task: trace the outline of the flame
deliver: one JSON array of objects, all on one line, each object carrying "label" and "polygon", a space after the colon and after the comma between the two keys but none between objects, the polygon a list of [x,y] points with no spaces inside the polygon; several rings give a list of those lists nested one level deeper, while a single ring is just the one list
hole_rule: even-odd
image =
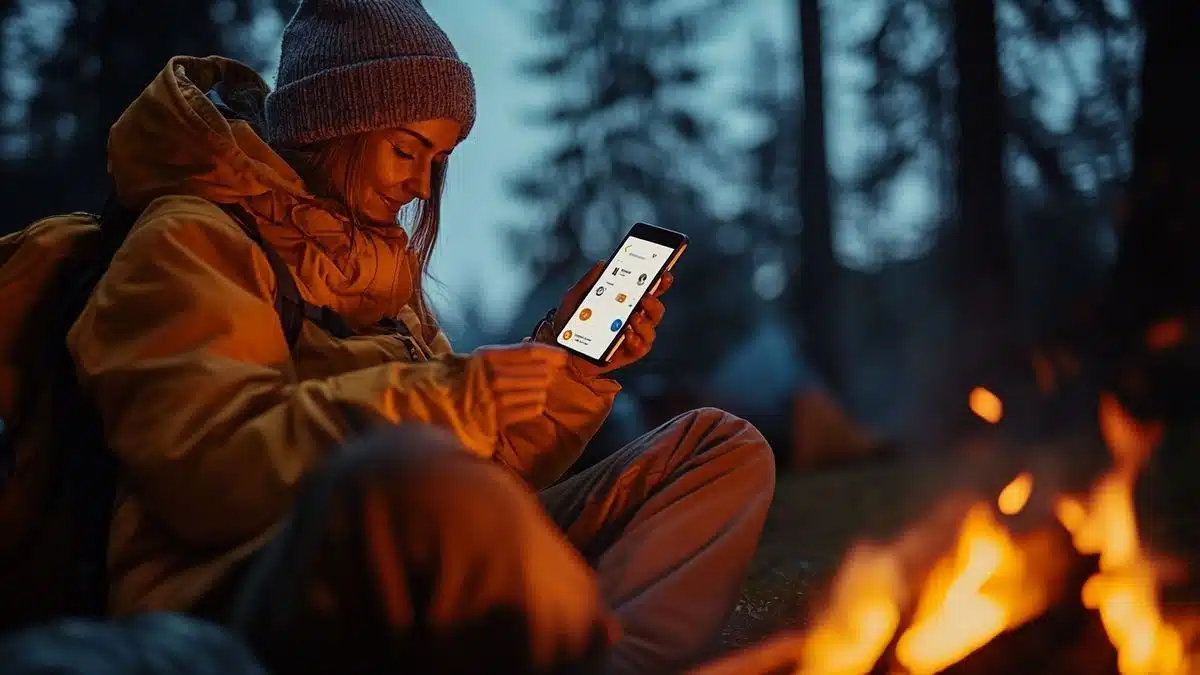
[{"label": "flame", "polygon": [[969,393],[968,402],[971,411],[984,420],[992,424],[999,423],[1003,417],[1003,403],[1000,398],[986,388],[976,387]]},{"label": "flame", "polygon": [[1021,473],[1001,491],[997,501],[998,508],[1003,514],[1011,516],[1020,512],[1026,505],[1031,495],[1033,487],[1033,477],[1028,473]]},{"label": "flame", "polygon": [[1100,429],[1114,458],[1114,468],[1095,485],[1085,500],[1059,498],[1055,513],[1072,536],[1075,547],[1083,554],[1099,554],[1099,571],[1084,583],[1082,601],[1086,607],[1097,610],[1108,636],[1118,653],[1118,669],[1122,675],[1182,675],[1189,672],[1191,658],[1185,653],[1183,637],[1179,629],[1166,621],[1160,609],[1158,572],[1141,545],[1136,519],[1133,491],[1138,471],[1162,436],[1161,425],[1136,421],[1110,394],[1102,397],[1099,409]]},{"label": "flame", "polygon": [[1163,433],[1162,424],[1142,423],[1129,414],[1112,394],[1106,394],[1101,397],[1099,407],[1099,424],[1102,435],[1116,463],[1115,472],[1124,475],[1130,483],[1136,479],[1136,474],[1155,447],[1161,440]]},{"label": "flame", "polygon": [[888,645],[900,622],[900,603],[903,590],[901,567],[897,558],[886,550],[864,546],[853,551],[835,579],[829,607],[804,637],[801,665],[798,673],[809,675],[863,675],[870,672]]},{"label": "flame", "polygon": [[936,673],[967,656],[1000,634],[1017,626],[1041,613],[1048,603],[1048,595],[1040,587],[1033,559],[996,519],[990,507],[979,503],[969,511],[961,527],[955,551],[935,566],[920,595],[911,625],[901,636],[896,649],[897,660],[913,675]]},{"label": "flame", "polygon": [[[1063,578],[1068,559],[1048,529],[1017,537],[1004,526],[995,511],[1012,516],[1026,508],[1034,486],[1034,477],[1026,471],[1015,477],[997,496],[995,508],[983,501],[972,506],[960,523],[951,550],[936,561],[924,582],[914,589],[915,607],[906,606],[909,588],[900,559],[900,546],[856,548],[835,579],[830,605],[802,640],[799,675],[866,675],[874,670],[896,634],[895,661],[908,675],[928,675],[942,671],[996,638],[1045,612]],[[1200,654],[1188,653],[1185,626],[1163,615],[1159,597],[1163,574],[1141,545],[1132,495],[1137,475],[1164,433],[1161,425],[1139,421],[1127,412],[1112,395],[1104,395],[1099,404],[1099,427],[1114,459],[1113,468],[1082,497],[1060,496],[1054,500],[1054,514],[1070,535],[1073,546],[1084,555],[1099,555],[1099,571],[1086,581],[1081,592],[1084,606],[1096,611],[1117,654],[1120,675],[1186,675],[1200,666]],[[970,397],[971,409],[982,418],[995,423],[1003,416],[1001,400],[984,388],[975,388]],[[902,619],[911,610],[911,621]]]}]

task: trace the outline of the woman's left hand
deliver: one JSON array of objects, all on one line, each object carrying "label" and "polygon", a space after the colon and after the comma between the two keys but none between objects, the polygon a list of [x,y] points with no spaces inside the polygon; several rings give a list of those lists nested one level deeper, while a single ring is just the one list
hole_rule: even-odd
[{"label": "woman's left hand", "polygon": [[[638,307],[631,316],[625,328],[625,339],[610,361],[600,367],[572,353],[567,366],[582,378],[596,377],[629,365],[649,354],[655,340],[657,327],[665,314],[665,307],[660,298],[673,284],[673,275],[668,271],[663,274],[654,290],[643,297]],[[554,333],[550,338],[551,342],[560,333],[586,293],[591,289],[606,267],[606,261],[600,261],[572,288],[567,292],[555,313]]]}]

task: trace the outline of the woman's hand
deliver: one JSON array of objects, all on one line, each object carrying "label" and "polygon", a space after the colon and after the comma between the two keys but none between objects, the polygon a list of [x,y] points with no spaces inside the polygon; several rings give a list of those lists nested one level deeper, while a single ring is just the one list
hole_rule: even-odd
[{"label": "woman's hand", "polygon": [[[601,367],[571,353],[568,366],[581,378],[592,378],[622,368],[639,360],[650,352],[656,336],[656,330],[665,313],[665,306],[659,298],[670,288],[673,282],[673,275],[668,271],[663,273],[655,289],[644,297],[630,318],[625,328],[625,339],[610,361]],[[553,335],[547,338],[553,344],[556,336],[561,333],[572,314],[578,307],[586,294],[601,276],[607,265],[607,261],[600,261],[573,287],[566,293],[555,314]]]},{"label": "woman's hand", "polygon": [[498,427],[503,428],[538,417],[545,411],[549,386],[566,363],[568,354],[563,349],[531,342],[513,345],[480,347],[473,355],[483,361],[492,387]]}]

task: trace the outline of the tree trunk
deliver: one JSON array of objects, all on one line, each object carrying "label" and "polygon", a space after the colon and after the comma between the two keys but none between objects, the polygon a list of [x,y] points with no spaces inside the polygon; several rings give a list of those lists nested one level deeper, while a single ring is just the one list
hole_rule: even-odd
[{"label": "tree trunk", "polygon": [[959,363],[966,367],[964,375],[971,378],[973,369],[986,355],[1008,346],[1017,336],[1013,263],[1008,225],[1003,155],[1004,145],[1004,101],[998,57],[994,0],[973,0],[969,2],[952,2],[954,25],[954,58],[957,71],[956,116],[958,121],[957,184],[958,222],[951,235],[950,260],[956,287],[957,339],[961,345]]},{"label": "tree trunk", "polygon": [[797,288],[793,291],[804,334],[805,356],[824,380],[827,387],[836,393],[840,390],[837,341],[832,306],[838,271],[833,246],[833,226],[826,140],[823,50],[820,0],[798,0],[800,70],[803,82],[803,99],[799,153],[798,194],[802,224],[800,239],[800,265]]},{"label": "tree trunk", "polygon": [[1133,172],[1127,197],[1127,217],[1122,227],[1120,248],[1106,312],[1122,334],[1140,330],[1148,321],[1200,307],[1200,210],[1200,135],[1193,117],[1194,106],[1189,103],[1186,83],[1194,78],[1195,63],[1200,62],[1200,4],[1175,0],[1146,0],[1139,5],[1145,28],[1145,45],[1141,82],[1141,112],[1135,128]]}]

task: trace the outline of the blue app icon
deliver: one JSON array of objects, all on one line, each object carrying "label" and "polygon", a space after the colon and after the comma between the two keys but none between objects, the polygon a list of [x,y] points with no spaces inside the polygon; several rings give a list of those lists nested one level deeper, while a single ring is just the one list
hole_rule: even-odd
[{"label": "blue app icon", "polygon": [[619,331],[623,324],[621,319],[615,319],[610,326],[611,331],[615,332]]}]

